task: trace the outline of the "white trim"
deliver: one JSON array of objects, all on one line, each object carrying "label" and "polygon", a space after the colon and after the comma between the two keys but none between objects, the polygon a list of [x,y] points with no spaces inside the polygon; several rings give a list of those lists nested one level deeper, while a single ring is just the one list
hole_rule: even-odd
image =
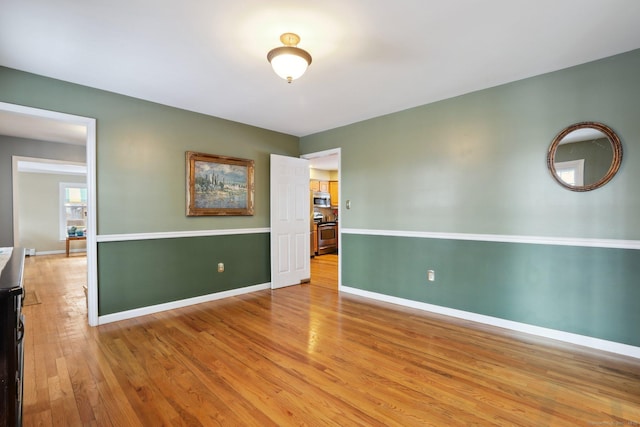
[{"label": "white trim", "polygon": [[[44,251],[40,251],[36,250],[35,254],[31,256],[44,255],[49,255],[66,254],[66,250],[58,250]],[[86,249],[82,248],[77,248],[79,249],[70,249],[70,254],[73,253],[86,253]]]},{"label": "white trim", "polygon": [[161,304],[134,309],[107,315],[99,316],[98,321],[100,325],[123,320],[175,309],[225,298],[241,295],[258,291],[270,289],[270,282],[263,284],[259,284],[201,296],[179,300]]},{"label": "white trim", "polygon": [[340,232],[348,234],[402,237],[459,240],[479,241],[513,243],[541,244],[547,245],[568,246],[605,248],[628,249],[640,250],[640,240],[597,239],[587,238],[556,237],[536,236],[510,235],[478,234],[436,232],[408,231],[344,228]]},{"label": "white trim", "polygon": [[20,230],[19,221],[20,217],[19,212],[19,200],[17,188],[18,180],[18,156],[12,156],[12,200],[13,230],[13,246],[16,247],[20,246],[20,241],[19,228]]},{"label": "white trim", "polygon": [[[87,250],[87,256],[88,320],[89,325],[94,326],[98,325],[98,299],[97,266],[97,251],[96,234],[97,230],[96,211],[96,119],[47,110],[0,102],[0,110],[35,116],[83,126],[87,127],[86,148],[87,180],[88,197],[87,238],[86,244]],[[17,208],[14,202],[14,210]]]},{"label": "white trim", "polygon": [[87,238],[86,242],[87,258],[88,287],[87,300],[89,326],[96,326],[99,324],[98,307],[98,281],[97,240],[97,181],[96,177],[97,161],[96,138],[97,138],[96,119],[87,119],[87,140],[86,149],[87,177],[86,181],[87,185],[88,196],[87,213]]},{"label": "white trim", "polygon": [[267,227],[265,228],[229,229],[211,230],[180,231],[162,232],[139,233],[121,234],[106,234],[97,236],[97,242],[135,241],[140,240],[166,239],[177,238],[211,236],[220,236],[233,235],[252,234],[269,233],[271,229]]},{"label": "white trim", "polygon": [[391,296],[346,286],[342,286],[341,291],[347,293],[403,306],[489,325],[534,335],[565,342],[632,357],[640,359],[640,347],[600,339],[536,326],[498,318],[435,305]]}]

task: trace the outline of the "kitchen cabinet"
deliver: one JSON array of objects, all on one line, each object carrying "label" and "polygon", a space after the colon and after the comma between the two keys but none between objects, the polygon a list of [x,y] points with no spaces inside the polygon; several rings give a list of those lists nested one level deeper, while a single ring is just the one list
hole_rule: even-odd
[{"label": "kitchen cabinet", "polygon": [[310,189],[311,191],[328,193],[329,191],[329,181],[315,180],[310,180]]},{"label": "kitchen cabinet", "polygon": [[329,189],[331,204],[332,207],[337,207],[339,202],[339,182],[337,181],[329,181]]}]

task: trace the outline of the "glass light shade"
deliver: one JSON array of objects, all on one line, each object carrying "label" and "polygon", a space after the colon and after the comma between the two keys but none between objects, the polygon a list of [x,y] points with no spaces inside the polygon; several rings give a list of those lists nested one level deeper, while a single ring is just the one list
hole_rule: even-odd
[{"label": "glass light shade", "polygon": [[276,74],[290,83],[292,81],[302,76],[311,62],[311,56],[305,51],[296,47],[288,46],[276,48],[269,52],[268,57],[273,69]]}]

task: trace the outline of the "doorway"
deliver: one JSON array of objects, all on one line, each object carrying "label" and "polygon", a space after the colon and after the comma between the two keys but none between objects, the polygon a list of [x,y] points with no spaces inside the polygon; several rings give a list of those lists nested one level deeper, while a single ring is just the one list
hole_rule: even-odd
[{"label": "doorway", "polygon": [[[311,183],[315,180],[322,182],[328,182],[335,183],[335,188],[331,189],[330,207],[313,207],[313,195],[310,197],[312,201],[311,212],[312,219],[310,217],[312,236],[315,226],[316,232],[314,238],[318,239],[318,222],[335,222],[337,245],[336,251],[326,251],[320,250],[311,260],[311,283],[322,287],[340,290],[342,285],[341,276],[341,235],[340,231],[341,223],[342,195],[340,190],[342,181],[341,172],[341,148],[305,154],[300,157],[310,161],[310,173]],[[310,186],[310,191],[312,195],[314,190]],[[314,212],[317,216],[314,224]]]},{"label": "doorway", "polygon": [[80,131],[86,147],[87,185],[87,227],[86,240],[87,262],[87,305],[88,323],[92,326],[98,325],[97,277],[96,208],[96,119],[90,118],[0,102],[0,123],[5,127],[0,133],[19,137],[45,141],[49,139],[41,134],[56,134],[63,130],[67,131],[71,134]]},{"label": "doorway", "polygon": [[[41,255],[47,255],[63,253],[68,239],[68,228],[74,225],[83,237],[86,226],[86,163],[40,158],[14,156],[12,164],[13,213],[13,246],[25,248],[28,255]],[[35,149],[48,150],[48,154],[55,154],[61,146],[47,141],[33,141]],[[84,241],[74,245],[74,252],[85,252]],[[76,155],[87,150],[82,146],[75,151]]]}]

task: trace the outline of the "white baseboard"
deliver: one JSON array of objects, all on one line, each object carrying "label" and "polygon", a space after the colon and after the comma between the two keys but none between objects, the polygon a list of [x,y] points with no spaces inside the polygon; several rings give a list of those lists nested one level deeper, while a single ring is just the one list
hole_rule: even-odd
[{"label": "white baseboard", "polygon": [[266,283],[215,293],[196,297],[160,304],[130,310],[101,316],[98,317],[98,324],[100,325],[118,321],[142,316],[197,304],[249,293],[272,288],[270,283]]},{"label": "white baseboard", "polygon": [[[64,254],[67,252],[64,250],[58,250],[44,251],[40,251],[36,250],[36,252],[29,256],[33,256],[42,255],[40,256],[49,255],[53,255]],[[86,253],[86,249],[72,249],[71,248],[70,253]]]},{"label": "white baseboard", "polygon": [[474,313],[391,296],[346,286],[341,286],[340,291],[381,301],[453,317],[485,324],[570,343],[640,359],[640,347],[595,338],[546,328],[531,325]]}]

